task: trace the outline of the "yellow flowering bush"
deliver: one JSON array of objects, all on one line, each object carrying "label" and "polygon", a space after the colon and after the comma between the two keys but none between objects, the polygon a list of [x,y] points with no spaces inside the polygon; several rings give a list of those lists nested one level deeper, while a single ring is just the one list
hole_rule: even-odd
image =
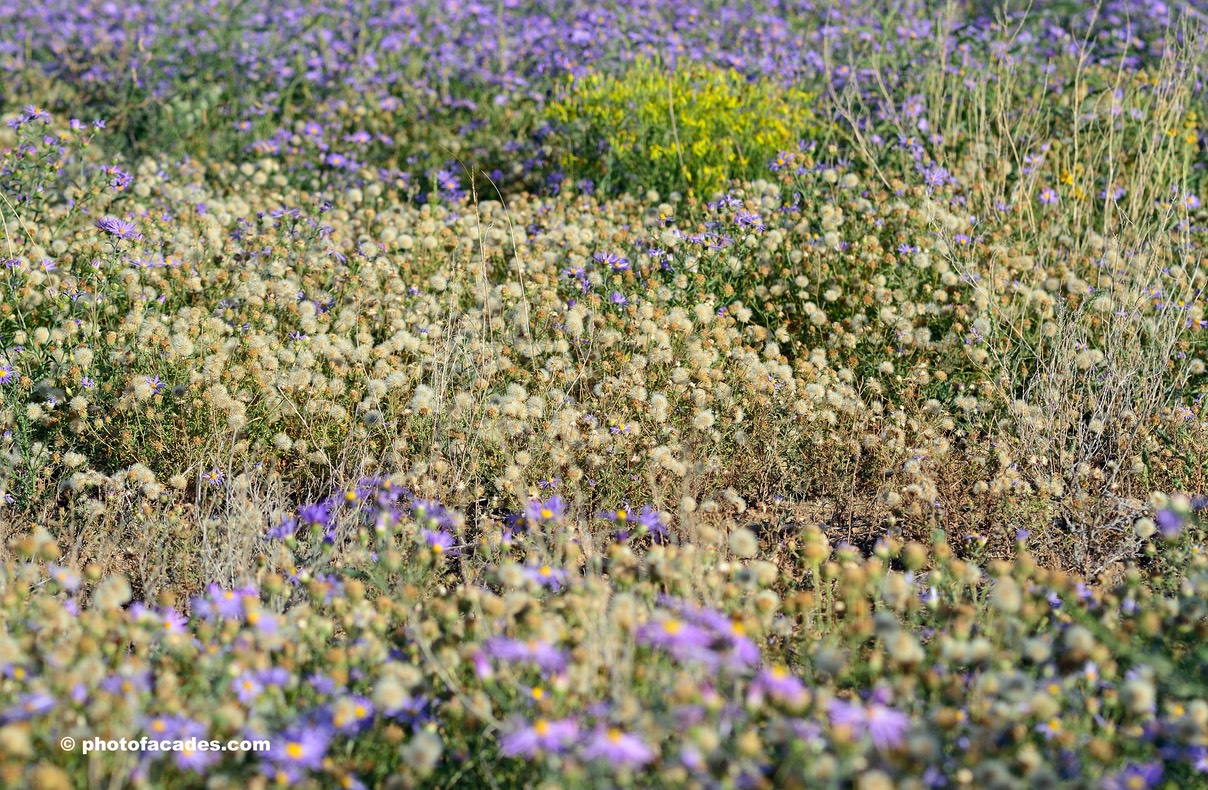
[{"label": "yellow flowering bush", "polygon": [[701,63],[684,64],[674,68],[640,57],[619,75],[594,71],[583,77],[570,80],[565,95],[548,106],[549,119],[563,128],[561,162],[568,176],[591,179],[604,189],[681,189],[707,198],[733,178],[754,177],[765,171],[768,161],[814,133],[816,122],[809,93],[783,86],[766,76],[751,80],[735,71]]}]

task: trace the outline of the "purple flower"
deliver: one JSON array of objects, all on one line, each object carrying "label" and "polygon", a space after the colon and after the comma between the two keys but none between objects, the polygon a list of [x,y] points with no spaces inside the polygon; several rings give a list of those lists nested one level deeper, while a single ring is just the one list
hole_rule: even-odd
[{"label": "purple flower", "polygon": [[1157,762],[1142,764],[1130,764],[1118,773],[1104,779],[1102,785],[1103,790],[1147,790],[1157,786],[1162,779],[1164,773],[1162,763]]},{"label": "purple flower", "polygon": [[7,363],[0,363],[0,385],[6,385],[17,379],[17,373],[15,367]]},{"label": "purple flower", "polygon": [[593,255],[594,260],[604,264],[609,267],[612,271],[617,272],[627,271],[631,269],[631,265],[627,258],[621,256],[610,252],[598,252]]},{"label": "purple flower", "polygon": [[424,529],[421,533],[423,539],[426,544],[435,554],[439,555],[447,553],[456,553],[450,551],[454,544],[454,539],[451,534],[443,530],[434,530]]},{"label": "purple flower", "polygon": [[800,680],[792,675],[784,667],[776,666],[762,670],[752,684],[752,694],[760,697],[765,693],[777,701],[792,706],[801,704],[806,698],[806,688]]},{"label": "purple flower", "polygon": [[584,746],[582,755],[587,759],[602,759],[616,766],[632,768],[639,767],[652,761],[655,755],[652,749],[643,743],[640,739],[617,728],[601,728],[597,729]]},{"label": "purple flower", "polygon": [[298,523],[297,519],[293,517],[287,517],[278,526],[273,527],[266,531],[266,537],[277,540],[285,540],[293,537],[297,531]]},{"label": "purple flower", "polygon": [[637,515],[637,523],[646,529],[656,543],[663,543],[669,536],[665,521],[660,513],[649,504],[643,506]]},{"label": "purple flower", "polygon": [[716,663],[717,657],[711,648],[714,638],[706,629],[674,616],[661,616],[639,627],[635,635],[638,642],[660,648],[681,660],[695,660]]},{"label": "purple flower", "polygon": [[538,566],[526,565],[523,570],[528,579],[554,591],[560,590],[566,582],[567,574],[565,570],[545,565]]},{"label": "purple flower", "polygon": [[199,596],[194,599],[193,611],[200,616],[207,619],[218,617],[228,619],[242,619],[244,612],[244,598],[258,599],[255,589],[251,587],[247,587],[240,590],[225,590],[217,584],[210,584],[207,589],[207,594],[204,598]]},{"label": "purple flower", "polygon": [[840,727],[849,729],[853,737],[860,738],[867,732],[877,750],[892,749],[900,744],[909,725],[910,721],[907,715],[879,703],[875,702],[867,706],[836,699],[829,704],[828,712],[832,727]]},{"label": "purple flower", "polygon": [[364,697],[359,695],[346,697],[336,702],[332,707],[332,725],[340,732],[348,734],[358,732],[371,720],[374,714],[374,707],[371,701]]},{"label": "purple flower", "polygon": [[884,705],[874,703],[867,709],[866,720],[868,730],[874,745],[880,750],[885,750],[897,747],[901,743],[905,733],[909,726],[910,720],[906,714]]},{"label": "purple flower", "polygon": [[79,575],[72,569],[53,564],[49,564],[47,568],[50,576],[60,587],[69,592],[74,592],[79,589],[81,581]]},{"label": "purple flower", "polygon": [[142,234],[138,232],[136,226],[131,222],[110,216],[106,216],[95,221],[94,226],[100,230],[119,239],[135,241],[142,239]]},{"label": "purple flower", "polygon": [[566,666],[567,658],[564,652],[547,642],[536,640],[525,641],[503,637],[495,637],[486,641],[484,647],[488,655],[500,660],[531,663],[547,671],[560,671]]},{"label": "purple flower", "polygon": [[185,616],[174,609],[170,607],[163,608],[159,615],[159,624],[164,634],[180,634],[185,632],[188,620]]},{"label": "purple flower", "polygon": [[1051,187],[1046,187],[1039,193],[1039,199],[1042,204],[1049,205],[1056,204],[1059,200],[1058,193]]},{"label": "purple flower", "polygon": [[101,689],[111,694],[127,697],[132,695],[149,691],[151,687],[151,675],[150,671],[132,672],[128,671],[124,674],[111,674],[99,683]]},{"label": "purple flower", "polygon": [[149,737],[158,740],[175,740],[183,724],[186,720],[173,716],[157,715],[146,722],[144,730]]},{"label": "purple flower", "polygon": [[331,517],[329,511],[329,505],[325,502],[305,504],[299,508],[299,519],[304,523],[319,526],[326,526],[330,523]]},{"label": "purple flower", "polygon": [[277,767],[316,770],[321,768],[330,742],[330,734],[324,728],[311,726],[291,730],[271,738],[271,747],[267,754],[267,759]]},{"label": "purple flower", "polygon": [[1044,737],[1046,741],[1050,741],[1057,737],[1063,730],[1064,726],[1062,721],[1057,716],[1036,724],[1034,729]]},{"label": "purple flower", "polygon": [[559,495],[554,495],[546,500],[533,499],[525,507],[525,517],[530,525],[541,522],[552,522],[561,520],[566,515],[566,503]]},{"label": "purple flower", "polygon": [[764,230],[766,227],[758,213],[746,210],[739,210],[735,215],[734,219],[735,223],[741,227],[746,227],[758,230]]},{"label": "purple flower", "polygon": [[506,756],[514,756],[531,757],[540,752],[557,753],[564,750],[578,737],[579,731],[577,723],[570,719],[553,720],[537,719],[531,723],[518,726],[500,739],[500,752]]},{"label": "purple flower", "polygon": [[246,671],[232,680],[232,687],[241,703],[247,705],[255,701],[263,690],[263,686],[254,672]]},{"label": "purple flower", "polygon": [[[183,740],[185,748],[179,751],[174,751],[175,761],[179,768],[193,771],[200,774],[203,770],[219,760],[221,756],[219,752],[209,750],[208,735],[206,727],[201,723],[186,719],[180,723],[176,740]],[[195,748],[188,748],[191,744]]]},{"label": "purple flower", "polygon": [[1162,509],[1156,514],[1155,521],[1158,526],[1162,536],[1166,540],[1173,540],[1177,538],[1181,531],[1183,525],[1183,521],[1180,515],[1173,511],[1168,509]]},{"label": "purple flower", "polygon": [[52,710],[57,705],[54,697],[46,693],[36,692],[19,697],[14,705],[0,713],[0,722],[9,723],[23,721],[43,715]]}]

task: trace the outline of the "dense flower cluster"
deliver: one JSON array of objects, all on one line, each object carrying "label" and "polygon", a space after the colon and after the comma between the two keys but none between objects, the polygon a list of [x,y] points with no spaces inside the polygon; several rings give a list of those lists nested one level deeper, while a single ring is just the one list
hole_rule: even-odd
[{"label": "dense flower cluster", "polygon": [[[1057,786],[1079,778],[1127,788],[1208,773],[1208,707],[1205,703],[1208,570],[1203,531],[1185,499],[1154,499],[1152,513],[1169,527],[1155,537],[1147,569],[1133,568],[1115,585],[1095,589],[1037,568],[1023,540],[1015,563],[959,561],[939,531],[927,545],[882,539],[868,557],[808,526],[770,560],[744,560],[710,543],[668,546],[606,541],[560,502],[536,503],[526,529],[500,540],[507,519],[469,526],[462,515],[411,496],[391,478],[373,479],[301,509],[273,534],[283,571],[263,570],[255,582],[232,588],[213,583],[190,601],[133,602],[127,579],[56,563],[58,549],[44,532],[20,543],[21,562],[3,567],[0,736],[4,782],[69,788],[72,776],[126,777],[151,786],[193,786],[218,775],[242,785],[409,786],[492,775],[520,786],[547,779],[597,786],[810,786],[817,781],[875,786]],[[85,757],[51,751],[60,737],[117,737],[267,739],[272,748],[259,753],[147,752],[129,766],[117,755]],[[295,565],[308,539],[325,545],[306,566]],[[455,557],[433,532],[455,539],[465,554]]]},{"label": "dense flower cluster", "polygon": [[[1146,0],[1048,4],[1023,14],[972,4],[765,3],[403,2],[0,3],[0,641],[0,786],[199,786],[902,787],[1191,786],[1208,774],[1208,585],[1201,512],[1205,487],[1208,318],[1205,33],[1199,11]],[[264,752],[78,753],[56,747],[63,736],[270,741]]]}]

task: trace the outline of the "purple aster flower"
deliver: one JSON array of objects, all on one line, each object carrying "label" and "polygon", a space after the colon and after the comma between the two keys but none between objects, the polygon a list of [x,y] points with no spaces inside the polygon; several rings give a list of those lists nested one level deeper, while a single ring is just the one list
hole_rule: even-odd
[{"label": "purple aster flower", "polygon": [[6,385],[16,380],[17,374],[15,367],[7,363],[0,363],[0,385]]},{"label": "purple aster flower", "polygon": [[44,110],[34,105],[28,105],[24,107],[25,121],[41,120],[44,124],[48,124],[52,121],[50,114]]},{"label": "purple aster flower", "polygon": [[628,509],[628,505],[626,502],[622,507],[611,511],[602,511],[597,514],[601,517],[611,521],[619,527],[626,527],[634,514]]},{"label": "purple aster flower", "polygon": [[1164,773],[1162,763],[1158,762],[1139,764],[1130,764],[1118,773],[1104,779],[1102,785],[1103,790],[1148,790],[1157,786],[1161,781]]},{"label": "purple aster flower", "polygon": [[72,569],[54,564],[49,564],[47,569],[51,578],[62,588],[69,592],[74,592],[78,590],[80,586],[81,580],[78,574]]},{"label": "purple aster flower", "polygon": [[115,695],[126,696],[148,692],[151,687],[151,675],[150,671],[128,672],[122,673],[117,673],[107,676],[99,685],[102,690]]},{"label": "purple aster flower", "polygon": [[561,520],[566,515],[566,503],[559,495],[554,495],[545,500],[534,499],[525,505],[525,517],[530,525],[542,522],[552,522]]},{"label": "purple aster flower", "polygon": [[307,682],[315,691],[321,695],[326,696],[333,694],[337,687],[334,681],[327,676],[319,673],[314,673],[308,677]]},{"label": "purple aster flower", "polygon": [[576,722],[570,719],[553,720],[537,719],[531,723],[518,726],[500,739],[500,752],[506,756],[531,757],[540,752],[551,753],[561,752],[578,738],[579,728]]},{"label": "purple aster flower", "polygon": [[182,769],[192,771],[196,773],[203,773],[205,769],[220,759],[221,755],[218,751],[212,751],[208,749],[208,733],[206,727],[201,723],[186,719],[180,725],[176,740],[184,740],[184,748],[173,752],[177,766]]},{"label": "purple aster flower", "polygon": [[635,635],[637,642],[663,649],[678,659],[703,661],[707,663],[716,663],[717,657],[711,648],[715,638],[706,629],[673,616],[659,616],[654,620],[639,627]]},{"label": "purple aster flower", "polygon": [[715,631],[715,639],[713,646],[723,664],[734,670],[741,670],[758,664],[761,659],[761,654],[757,645],[746,636],[745,626],[739,620],[730,620],[725,628]]},{"label": "purple aster flower", "polygon": [[0,713],[0,721],[6,724],[15,722],[24,721],[43,715],[51,711],[56,705],[56,701],[53,696],[43,692],[37,692],[21,696],[16,700],[15,704]]},{"label": "purple aster flower", "polygon": [[253,702],[258,698],[264,687],[255,673],[249,671],[245,671],[232,680],[232,687],[241,703],[247,705]]},{"label": "purple aster flower", "polygon": [[862,736],[865,726],[865,712],[863,706],[859,704],[836,698],[831,700],[827,710],[832,728],[848,728],[854,737]]},{"label": "purple aster flower", "polygon": [[329,504],[325,502],[319,502],[304,505],[299,508],[299,519],[304,523],[319,526],[326,526],[330,523],[331,517],[329,510]]},{"label": "purple aster flower", "polygon": [[598,252],[593,255],[594,260],[607,266],[613,271],[618,272],[627,271],[631,269],[630,263],[627,258],[610,252]]},{"label": "purple aster flower", "polygon": [[142,239],[142,234],[138,232],[136,226],[131,222],[110,216],[106,216],[95,221],[94,226],[100,230],[119,239],[135,241]]},{"label": "purple aster flower", "polygon": [[434,720],[431,709],[432,705],[431,700],[421,695],[409,696],[398,707],[383,711],[387,715],[394,719],[414,727],[419,727]]},{"label": "purple aster flower", "polygon": [[435,554],[439,555],[447,553],[456,553],[452,549],[454,542],[453,536],[449,533],[443,530],[433,530],[425,529],[421,532],[423,540],[426,544]]},{"label": "purple aster flower", "polygon": [[894,748],[901,744],[905,733],[909,726],[910,720],[906,714],[884,705],[875,703],[867,709],[866,718],[867,728],[875,747],[882,751]]},{"label": "purple aster flower", "polygon": [[1039,193],[1039,199],[1042,204],[1049,205],[1055,204],[1059,201],[1059,197],[1056,191],[1051,187],[1046,187]]},{"label": "purple aster flower", "polygon": [[271,738],[271,747],[266,756],[267,760],[275,766],[290,768],[316,770],[321,769],[331,738],[330,733],[324,728],[311,726],[294,729]]},{"label": "purple aster flower", "polygon": [[910,721],[908,716],[887,706],[875,702],[867,706],[836,699],[829,704],[828,712],[832,727],[843,727],[849,729],[853,737],[859,738],[868,733],[876,749],[883,750],[890,749],[900,745]]},{"label": "purple aster flower", "polygon": [[654,751],[635,736],[624,732],[617,728],[601,728],[597,729],[584,745],[583,756],[587,759],[602,759],[616,766],[632,768],[636,768],[652,761],[655,756]]},{"label": "purple aster flower", "polygon": [[661,543],[668,539],[669,535],[665,522],[661,514],[648,503],[637,513],[637,521],[652,537],[655,543]]},{"label": "purple aster flower", "polygon": [[547,642],[536,640],[525,641],[503,637],[495,637],[486,641],[484,648],[489,655],[500,660],[532,663],[547,671],[560,671],[566,666],[567,658],[564,652]]},{"label": "purple aster flower", "polygon": [[492,678],[494,675],[494,670],[488,658],[484,652],[480,650],[475,650],[471,657],[471,661],[474,667],[476,677],[483,680]]},{"label": "purple aster flower", "polygon": [[447,529],[453,526],[454,522],[452,515],[446,508],[434,500],[414,499],[411,503],[412,510],[416,518],[421,521],[426,519],[434,522],[439,526]]},{"label": "purple aster flower", "polygon": [[270,667],[256,673],[258,680],[265,686],[274,686],[283,688],[288,684],[291,678],[291,672],[283,667]]},{"label": "purple aster flower", "polygon": [[784,667],[774,666],[761,671],[752,684],[752,693],[759,697],[766,693],[776,701],[793,706],[800,704],[806,699],[806,687],[800,680],[789,673]]},{"label": "purple aster flower", "polygon": [[368,721],[372,719],[374,714],[374,707],[371,701],[363,696],[356,695],[346,697],[333,704],[331,711],[331,723],[339,732],[347,734],[360,731]]},{"label": "purple aster flower", "polygon": [[566,582],[567,574],[565,570],[545,565],[538,566],[526,565],[523,570],[528,579],[554,591],[560,590]]},{"label": "purple aster flower", "polygon": [[211,583],[208,587],[206,598],[199,597],[194,600],[194,612],[207,619],[214,617],[229,619],[241,619],[244,614],[244,598],[250,598],[254,599],[258,597],[254,589],[250,587],[239,590],[231,590],[223,589],[220,585]]},{"label": "purple aster flower", "polygon": [[1173,511],[1168,509],[1162,509],[1156,514],[1155,521],[1159,528],[1162,537],[1166,540],[1173,540],[1177,538],[1181,531],[1183,525],[1183,521],[1180,515]]},{"label": "purple aster flower", "polygon": [[157,715],[148,720],[144,726],[144,731],[150,738],[158,740],[172,740],[176,739],[184,720],[178,717],[173,716]]},{"label": "purple aster flower", "polygon": [[764,230],[766,227],[758,213],[753,211],[743,210],[739,210],[735,215],[734,219],[735,223],[741,227],[746,227],[758,230]]},{"label": "purple aster flower", "polygon": [[1064,725],[1060,718],[1054,717],[1039,723],[1034,727],[1035,731],[1039,733],[1044,737],[1046,741],[1050,741],[1060,735],[1064,728]]},{"label": "purple aster flower", "polygon": [[164,634],[178,634],[185,633],[188,620],[184,615],[178,612],[173,607],[166,607],[159,612],[159,624]]}]

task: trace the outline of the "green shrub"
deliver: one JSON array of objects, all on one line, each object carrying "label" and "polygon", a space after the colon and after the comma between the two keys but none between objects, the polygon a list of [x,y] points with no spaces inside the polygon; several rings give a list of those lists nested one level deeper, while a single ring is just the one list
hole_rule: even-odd
[{"label": "green shrub", "polygon": [[564,128],[560,161],[569,176],[592,179],[605,190],[657,189],[667,191],[678,189],[706,197],[734,178],[754,178],[766,172],[767,163],[811,133],[816,124],[810,95],[766,78],[750,80],[735,71],[695,62],[673,70],[639,57],[620,75],[594,72],[570,82],[566,94],[550,104],[547,111],[551,120]]}]

